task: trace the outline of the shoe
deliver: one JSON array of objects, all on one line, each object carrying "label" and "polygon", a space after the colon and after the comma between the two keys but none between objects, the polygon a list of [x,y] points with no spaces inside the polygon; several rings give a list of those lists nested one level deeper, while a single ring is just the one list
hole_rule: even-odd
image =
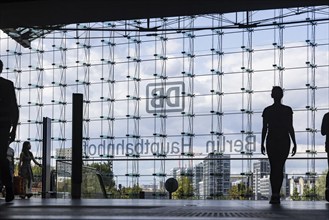
[{"label": "shoe", "polygon": [[270,200],[269,203],[272,204],[280,204],[280,196],[278,196],[272,195]]},{"label": "shoe", "polygon": [[14,195],[12,187],[6,187],[6,193],[5,200],[6,202],[10,202],[14,200]]},{"label": "shoe", "polygon": [[1,192],[3,197],[5,198],[6,194],[6,192],[5,188],[2,188],[2,192]]},{"label": "shoe", "polygon": [[28,199],[32,197],[34,195],[31,193],[29,193],[26,195]]}]

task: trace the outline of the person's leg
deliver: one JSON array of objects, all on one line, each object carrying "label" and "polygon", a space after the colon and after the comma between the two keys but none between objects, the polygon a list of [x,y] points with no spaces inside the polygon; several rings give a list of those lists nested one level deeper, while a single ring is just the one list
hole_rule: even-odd
[{"label": "person's leg", "polygon": [[[272,187],[272,194],[274,195],[278,195],[279,197],[284,177],[283,170],[285,164],[286,158],[280,158],[275,161],[273,168],[274,168],[272,173],[270,174],[273,175],[271,184],[273,184]],[[272,171],[272,168],[271,169]]]},{"label": "person's leg", "polygon": [[328,167],[328,171],[326,177],[326,188],[329,188],[329,152],[327,152],[327,157]]},{"label": "person's leg", "polygon": [[14,172],[14,169],[13,165],[9,165],[10,171],[10,177],[13,183]]},{"label": "person's leg", "polygon": [[28,178],[27,178],[23,176],[22,182],[23,186],[23,191],[20,196],[20,198],[25,199],[28,186]]},{"label": "person's leg", "polygon": [[28,185],[28,189],[26,193],[27,198],[28,198],[32,197],[33,193],[32,195],[32,178],[29,178]]},{"label": "person's leg", "polygon": [[[6,153],[8,144],[7,145],[5,140],[4,142],[4,137],[2,136],[0,136],[0,167],[1,171],[0,172],[1,176],[1,180],[3,184],[3,185],[7,185],[8,183],[9,165],[8,161],[6,157]],[[0,128],[0,132],[4,130]]]},{"label": "person's leg", "polygon": [[28,192],[29,186],[29,178],[24,178],[24,190],[25,196]]},{"label": "person's leg", "polygon": [[1,192],[4,198],[5,195],[3,185],[1,181],[1,177],[0,179],[0,194]]},{"label": "person's leg", "polygon": [[1,179],[4,186],[5,184],[6,190],[6,202],[10,202],[14,199],[12,179],[10,177],[9,162],[7,159],[8,139],[9,138],[10,124],[8,123],[1,123],[0,126],[0,167]]},{"label": "person's leg", "polygon": [[277,159],[278,158],[272,155],[270,156],[269,154],[270,169],[271,167],[270,176],[270,180],[272,192],[272,195],[277,196],[279,196],[280,191],[282,183],[283,177],[283,173],[281,167],[282,162]]},{"label": "person's leg", "polygon": [[[267,152],[270,164],[271,171],[270,174],[270,180],[272,191],[272,196],[271,201],[272,204],[279,203],[280,197],[280,192],[282,185],[283,180],[284,178],[283,169],[290,150],[290,140],[289,135],[288,137],[277,140],[276,139],[272,141],[267,142]],[[272,203],[273,202],[272,200],[277,200],[277,202]]]},{"label": "person's leg", "polygon": [[284,176],[283,173],[283,169],[285,162],[285,160],[280,160],[280,158],[274,157],[275,158],[270,157],[268,158],[271,158],[270,163],[271,168],[270,179],[272,191],[272,195],[270,200],[269,203],[272,204],[280,204],[280,191],[281,189]]},{"label": "person's leg", "polygon": [[283,175],[283,165],[284,161],[281,159],[282,157],[279,152],[278,149],[275,149],[277,146],[271,146],[271,144],[268,148],[267,152],[269,160],[270,166],[270,180],[272,191],[272,195],[277,196],[279,196],[280,191],[282,183]]},{"label": "person's leg", "polygon": [[270,154],[268,154],[269,161],[270,165],[270,181],[272,193],[273,195],[273,186],[275,185],[274,180],[275,179],[274,175],[274,171],[273,167],[275,167],[275,159],[274,161]]},{"label": "person's leg", "polygon": [[329,203],[329,153],[327,148],[326,146],[327,157],[328,167],[328,171],[326,177],[326,185],[325,194],[325,198]]},{"label": "person's leg", "polygon": [[30,194],[32,191],[32,180],[33,179],[29,178],[28,183],[28,189],[27,194]]}]

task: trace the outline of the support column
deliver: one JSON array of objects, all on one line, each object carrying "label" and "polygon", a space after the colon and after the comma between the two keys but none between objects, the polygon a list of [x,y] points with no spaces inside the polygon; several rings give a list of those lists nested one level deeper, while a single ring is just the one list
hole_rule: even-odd
[{"label": "support column", "polygon": [[50,162],[51,148],[51,119],[47,117],[43,117],[43,137],[42,164],[42,198],[48,198],[49,196],[48,192],[50,191],[50,186],[51,182],[50,175],[50,166],[51,160]]},{"label": "support column", "polygon": [[82,151],[83,117],[83,94],[74,93],[72,99],[73,100],[72,107],[72,162],[71,191],[71,195],[72,199],[80,199],[81,197],[82,170]]}]

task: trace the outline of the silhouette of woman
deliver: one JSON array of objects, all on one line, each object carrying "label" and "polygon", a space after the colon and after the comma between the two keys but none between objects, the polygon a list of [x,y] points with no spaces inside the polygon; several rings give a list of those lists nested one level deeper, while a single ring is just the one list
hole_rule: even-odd
[{"label": "silhouette of woman", "polygon": [[36,161],[34,157],[32,152],[30,151],[31,147],[31,146],[30,142],[26,141],[23,144],[22,151],[20,155],[19,168],[19,175],[23,177],[25,180],[25,189],[27,186],[27,191],[26,195],[22,195],[19,197],[23,198],[27,197],[29,198],[33,195],[32,192],[32,181],[34,181],[34,178],[31,165],[31,161],[32,159],[34,163],[40,167],[41,167],[41,164]]},{"label": "silhouette of woman", "polygon": [[[321,134],[326,136],[325,147],[325,151],[327,152],[327,156],[328,168],[329,168],[329,113],[326,113],[323,118],[321,126]],[[329,169],[328,171],[326,177],[326,187],[325,196],[327,201],[329,201]]]},{"label": "silhouette of woman", "polygon": [[292,156],[294,156],[297,150],[294,130],[293,125],[293,112],[291,107],[282,104],[281,101],[283,97],[283,92],[282,88],[278,86],[274,86],[272,90],[271,96],[274,100],[274,104],[265,108],[262,115],[263,119],[262,137],[261,148],[261,153],[265,156],[265,150],[264,143],[266,137],[266,149],[271,167],[270,178],[272,193],[270,204],[280,204],[280,190],[282,185],[283,177],[283,170],[285,162],[289,154],[290,148],[290,137],[294,145],[292,152]]}]

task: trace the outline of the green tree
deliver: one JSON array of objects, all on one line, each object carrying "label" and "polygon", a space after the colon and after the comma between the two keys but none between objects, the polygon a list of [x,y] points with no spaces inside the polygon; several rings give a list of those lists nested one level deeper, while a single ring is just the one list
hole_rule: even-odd
[{"label": "green tree", "polygon": [[238,185],[235,185],[231,187],[229,191],[229,195],[230,199],[237,200],[241,199],[240,198],[241,192],[240,194]]},{"label": "green tree", "polygon": [[111,168],[111,162],[109,161],[106,163],[100,163],[102,162],[96,163],[92,163],[89,165],[87,165],[96,169],[96,170],[103,174],[113,174],[113,172]]},{"label": "green tree", "polygon": [[295,201],[300,201],[301,199],[301,198],[298,192],[297,187],[294,187],[293,194],[291,197],[292,200]]},{"label": "green tree", "polygon": [[313,186],[312,189],[308,183],[304,188],[304,190],[302,198],[303,201],[309,201],[320,200],[320,197],[317,192],[318,191],[317,188],[319,187]]},{"label": "green tree", "polygon": [[193,198],[194,195],[193,190],[193,185],[191,180],[192,179],[186,176],[183,176],[178,179],[178,187],[177,191],[172,194],[172,197],[175,199],[189,199]]},{"label": "green tree", "polygon": [[321,174],[316,182],[316,186],[317,192],[319,199],[320,200],[324,200],[325,196],[326,184],[326,177],[328,170],[326,170],[321,173],[323,174]]},{"label": "green tree", "polygon": [[311,200],[311,199],[310,195],[312,190],[310,188],[309,184],[306,184],[304,187],[302,198],[303,201],[307,201]]},{"label": "green tree", "polygon": [[245,200],[249,198],[252,194],[252,190],[249,186],[248,188],[244,183],[239,183],[239,184],[232,186],[229,191],[229,196],[231,199],[238,200]]},{"label": "green tree", "polygon": [[142,192],[142,188],[137,185],[132,186],[134,187],[123,187],[121,193],[121,198],[129,199],[138,198],[140,197],[140,193]]},{"label": "green tree", "polygon": [[110,161],[106,162],[108,163],[93,163],[87,166],[89,166],[95,168],[102,176],[102,177],[106,191],[107,193],[116,191],[115,187],[115,183],[113,174],[112,165]]},{"label": "green tree", "polygon": [[40,167],[36,165],[35,165],[31,167],[32,169],[32,173],[33,171],[34,176],[41,176],[42,174],[42,167]]}]

